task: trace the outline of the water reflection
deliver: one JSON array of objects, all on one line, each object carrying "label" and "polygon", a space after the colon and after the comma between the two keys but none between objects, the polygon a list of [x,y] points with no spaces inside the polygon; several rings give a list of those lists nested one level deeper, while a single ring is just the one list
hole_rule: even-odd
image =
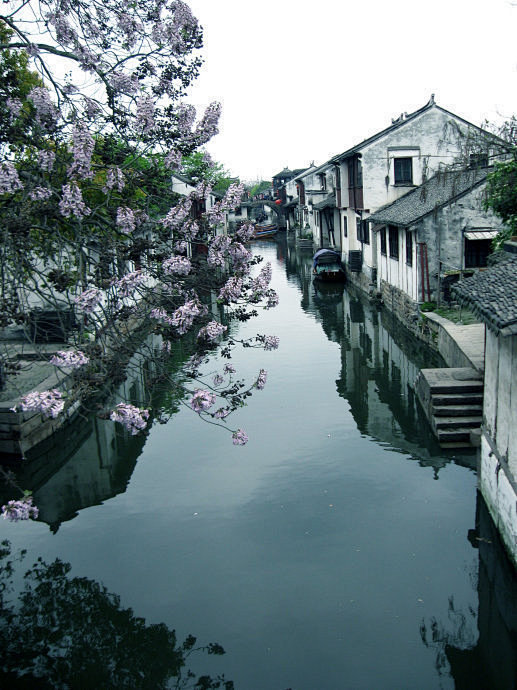
[{"label": "water reflection", "polygon": [[421,632],[422,640],[426,646],[434,648],[436,653],[436,667],[441,676],[450,674],[454,679],[456,690],[515,690],[517,686],[517,573],[508,558],[482,497],[478,493],[476,521],[476,528],[470,532],[469,538],[474,547],[479,549],[479,568],[477,582],[479,605],[476,624],[476,611],[457,608],[452,597],[449,600],[448,621],[440,621],[435,618],[422,623]]},{"label": "water reflection", "polygon": [[13,557],[9,542],[3,541],[0,547],[0,643],[2,650],[2,661],[0,665],[0,686],[12,688],[59,688],[104,689],[137,688],[155,690],[170,688],[222,688],[232,690],[234,682],[225,680],[223,676],[212,677],[205,675],[199,677],[187,667],[187,661],[194,652],[203,652],[212,655],[222,655],[226,652],[218,643],[198,647],[195,637],[189,635],[182,644],[177,642],[175,631],[162,624],[148,624],[131,610],[122,608],[119,597],[94,580],[70,575],[71,565],[58,559],[48,565],[41,558],[24,574],[24,587],[14,603],[10,596],[15,588],[16,560],[23,561],[23,555]]},{"label": "water reflection", "polygon": [[339,395],[348,402],[350,411],[360,431],[392,449],[409,455],[421,465],[433,467],[435,479],[439,477],[439,470],[451,461],[472,469],[476,469],[476,452],[467,450],[448,454],[438,445],[414,392],[414,384],[420,368],[446,366],[441,357],[403,328],[390,312],[374,304],[352,286],[312,281],[312,258],[310,252],[298,252],[292,247],[288,253],[286,271],[292,280],[296,279],[302,293],[301,308],[314,315],[320,323],[329,341],[338,343],[341,349],[341,370],[335,384]]},{"label": "water reflection", "polygon": [[[120,425],[92,414],[80,415],[69,424],[63,426],[51,437],[30,451],[16,474],[18,484],[33,492],[34,502],[39,508],[38,520],[47,523],[53,532],[57,532],[61,523],[76,517],[79,511],[90,506],[97,505],[125,491],[147,439],[147,434],[132,435]],[[187,341],[175,347],[171,357],[167,358],[166,389],[160,381],[160,368],[165,365],[156,354],[160,352],[161,338],[149,335],[127,363],[126,376],[113,395],[113,401],[126,400],[135,405],[145,407],[151,403],[160,408],[165,418],[177,411],[182,392],[181,386],[170,388],[170,375],[178,372],[192,351],[192,347]],[[7,494],[3,501],[12,497]]]}]

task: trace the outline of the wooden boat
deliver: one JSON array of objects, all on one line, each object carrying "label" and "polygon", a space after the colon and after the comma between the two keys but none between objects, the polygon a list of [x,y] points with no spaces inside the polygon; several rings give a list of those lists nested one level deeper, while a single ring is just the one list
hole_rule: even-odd
[{"label": "wooden boat", "polygon": [[275,224],[255,224],[255,232],[254,236],[256,239],[263,238],[273,237],[277,234],[278,230],[278,226]]},{"label": "wooden boat", "polygon": [[341,261],[341,257],[339,253],[331,249],[319,249],[313,256],[313,275],[320,280],[325,281],[344,281],[346,278],[345,270]]}]

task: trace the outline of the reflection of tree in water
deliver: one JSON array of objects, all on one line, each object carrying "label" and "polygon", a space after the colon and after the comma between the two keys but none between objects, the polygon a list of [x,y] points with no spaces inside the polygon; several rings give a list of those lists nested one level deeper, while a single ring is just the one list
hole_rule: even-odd
[{"label": "reflection of tree in water", "polygon": [[235,685],[223,677],[197,676],[185,666],[190,655],[202,651],[213,656],[226,653],[220,645],[213,643],[196,648],[196,638],[189,636],[178,646],[175,633],[164,624],[146,624],[145,619],[135,616],[132,610],[121,608],[119,597],[94,580],[69,576],[71,565],[58,560],[48,565],[41,558],[24,576],[25,585],[15,604],[6,598],[14,591],[15,566],[9,542],[3,541],[0,548],[0,644],[2,648],[2,660],[0,664],[0,686],[12,688],[58,688],[103,689],[137,688],[157,690],[164,688],[232,689]]}]

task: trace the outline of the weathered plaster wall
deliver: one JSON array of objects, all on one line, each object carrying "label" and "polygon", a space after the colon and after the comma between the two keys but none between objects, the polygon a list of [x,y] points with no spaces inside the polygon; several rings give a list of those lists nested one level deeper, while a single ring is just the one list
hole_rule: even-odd
[{"label": "weathered plaster wall", "polygon": [[493,520],[501,536],[509,555],[515,567],[517,567],[517,488],[512,475],[505,463],[500,463],[495,453],[493,453],[485,431],[481,435],[481,457],[479,477],[480,490],[483,496]]}]

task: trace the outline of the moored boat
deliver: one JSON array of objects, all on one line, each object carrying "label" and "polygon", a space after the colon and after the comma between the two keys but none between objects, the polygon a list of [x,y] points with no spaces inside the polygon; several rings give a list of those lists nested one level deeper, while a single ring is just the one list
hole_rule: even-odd
[{"label": "moored boat", "polygon": [[258,238],[262,238],[273,237],[278,231],[278,226],[275,224],[255,224],[255,230],[254,237],[258,239]]},{"label": "moored boat", "polygon": [[341,261],[341,257],[339,253],[331,249],[325,248],[317,251],[313,257],[313,273],[314,277],[324,281],[344,281],[346,277],[344,266]]}]

